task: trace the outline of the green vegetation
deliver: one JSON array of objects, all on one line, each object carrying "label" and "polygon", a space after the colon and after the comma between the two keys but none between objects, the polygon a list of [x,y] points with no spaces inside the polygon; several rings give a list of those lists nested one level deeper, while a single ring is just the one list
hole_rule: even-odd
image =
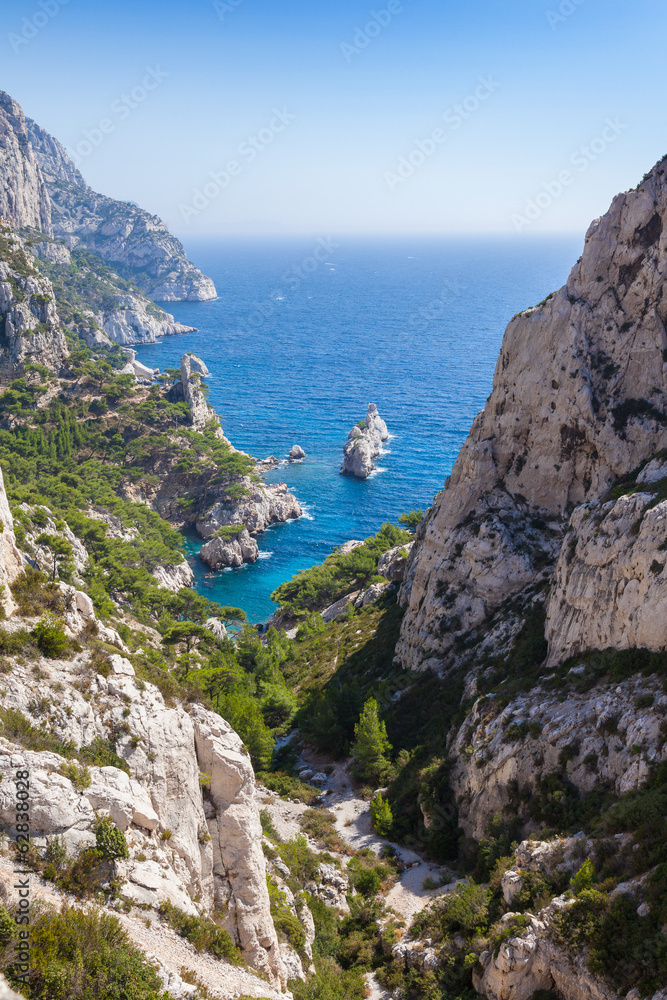
[{"label": "green vegetation", "polygon": [[389,549],[412,540],[412,533],[385,522],[377,534],[344,556],[336,551],[325,559],[323,563],[301,572],[287,582],[280,585],[271,596],[284,609],[299,618],[314,610],[321,610],[344,595],[378,580],[384,580],[377,573],[377,566],[380,556]]},{"label": "green vegetation", "polygon": [[166,900],[159,908],[160,914],[179,934],[185,938],[200,952],[207,951],[218,959],[224,959],[234,965],[245,965],[239,949],[235,945],[228,931],[221,927],[213,920],[204,917],[188,915]]},{"label": "green vegetation", "polygon": [[[169,1000],[157,973],[144,956],[132,943],[116,917],[94,910],[84,911],[65,905],[61,911],[43,910],[34,913],[31,923],[31,961],[28,975],[29,995],[33,1000],[141,1000]],[[13,964],[7,964],[3,971],[15,989],[24,993],[27,985],[19,978]]]},{"label": "green vegetation", "polygon": [[388,737],[385,723],[379,718],[377,701],[372,697],[365,704],[358,723],[355,727],[355,738],[352,748],[352,754],[354,761],[355,775],[363,782],[378,785],[387,777],[390,767],[388,756],[392,749]]}]

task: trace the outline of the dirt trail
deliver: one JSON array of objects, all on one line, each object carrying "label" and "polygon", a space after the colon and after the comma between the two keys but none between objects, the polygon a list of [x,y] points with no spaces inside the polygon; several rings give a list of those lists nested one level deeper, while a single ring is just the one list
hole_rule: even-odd
[{"label": "dirt trail", "polygon": [[[368,847],[378,855],[383,846],[390,845],[396,850],[397,855],[407,867],[386,898],[387,905],[398,913],[409,925],[413,917],[424,908],[432,896],[442,893],[443,889],[425,890],[422,883],[429,876],[435,884],[454,885],[454,874],[445,867],[423,860],[420,855],[381,836],[372,828],[369,803],[358,796],[353,778],[350,773],[351,761],[336,762],[311,750],[303,750],[298,759],[304,768],[320,773],[325,766],[333,770],[323,787],[325,795],[323,803],[336,817],[336,830],[344,840],[356,849]],[[280,803],[297,811],[293,815],[293,835],[299,832],[298,817],[306,808],[292,803]],[[291,822],[285,828],[292,828]]]}]

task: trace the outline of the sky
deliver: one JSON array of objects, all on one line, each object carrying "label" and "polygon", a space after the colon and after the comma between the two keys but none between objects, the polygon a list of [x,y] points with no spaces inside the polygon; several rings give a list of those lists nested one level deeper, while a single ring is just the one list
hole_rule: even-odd
[{"label": "sky", "polygon": [[163,218],[181,238],[226,235],[510,233],[524,239],[546,232],[584,232],[590,221],[605,211],[615,193],[633,187],[667,149],[666,61],[659,56],[667,27],[665,0],[332,0],[17,0],[3,0],[0,33],[0,83],[34,119],[63,142],[93,189],[134,202]]}]

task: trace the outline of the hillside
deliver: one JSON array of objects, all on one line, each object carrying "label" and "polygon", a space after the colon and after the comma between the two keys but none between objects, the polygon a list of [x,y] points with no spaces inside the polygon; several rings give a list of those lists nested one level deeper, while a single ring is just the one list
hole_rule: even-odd
[{"label": "hillside", "polygon": [[[583,254],[563,289],[513,319],[506,332],[491,394],[432,509],[405,514],[367,539],[352,540],[275,590],[277,612],[266,628],[250,626],[240,608],[218,606],[193,590],[181,529],[193,527],[204,541],[201,557],[214,572],[255,560],[267,526],[300,517],[302,508],[285,486],[264,484],[265,463],[233,448],[207,398],[207,361],[190,354],[161,375],[138,366],[122,346],[158,335],[171,321],[142,292],[142,276],[107,256],[100,196],[91,194],[61,148],[3,97],[0,256],[0,583],[3,589],[0,628],[0,966],[14,989],[37,998],[74,995],[84,981],[100,1000],[295,996],[296,1000],[360,1000],[364,997],[451,1000],[665,1000],[667,981],[667,590],[667,313],[662,294],[667,265],[667,177],[664,160],[590,228]],[[27,982],[13,966],[14,864],[31,871],[36,949]],[[17,825],[17,782],[30,782],[30,842]],[[64,217],[93,220],[95,246],[57,229]]]}]

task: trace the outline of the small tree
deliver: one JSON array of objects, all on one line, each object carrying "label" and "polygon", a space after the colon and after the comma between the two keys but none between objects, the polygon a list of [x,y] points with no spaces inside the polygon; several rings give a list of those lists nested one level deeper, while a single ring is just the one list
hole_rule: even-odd
[{"label": "small tree", "polygon": [[50,550],[53,558],[52,573],[52,580],[55,581],[58,564],[65,559],[71,557],[72,553],[72,546],[68,541],[58,536],[42,532],[36,539],[38,545],[42,545]]},{"label": "small tree", "polygon": [[389,802],[383,796],[381,792],[378,792],[371,801],[370,808],[372,823],[377,832],[382,836],[389,836],[393,825],[393,814]]},{"label": "small tree", "polygon": [[108,816],[102,816],[97,819],[95,826],[96,847],[103,857],[110,860],[129,858],[129,851],[124,833],[118,828]]},{"label": "small tree", "polygon": [[175,646],[181,644],[185,646],[186,652],[180,661],[185,668],[183,678],[187,677],[191,668],[191,653],[203,642],[213,640],[212,632],[204,626],[192,621],[183,621],[168,630],[163,639],[163,644]]},{"label": "small tree", "polygon": [[408,513],[404,513],[399,516],[399,523],[414,531],[424,518],[424,511],[416,509]]},{"label": "small tree", "polygon": [[385,723],[379,719],[378,705],[374,698],[370,698],[365,704],[358,722],[355,727],[355,738],[352,750],[356,774],[361,780],[374,784],[380,783],[386,776],[390,768],[390,764],[387,755],[392,749],[387,734]]}]

